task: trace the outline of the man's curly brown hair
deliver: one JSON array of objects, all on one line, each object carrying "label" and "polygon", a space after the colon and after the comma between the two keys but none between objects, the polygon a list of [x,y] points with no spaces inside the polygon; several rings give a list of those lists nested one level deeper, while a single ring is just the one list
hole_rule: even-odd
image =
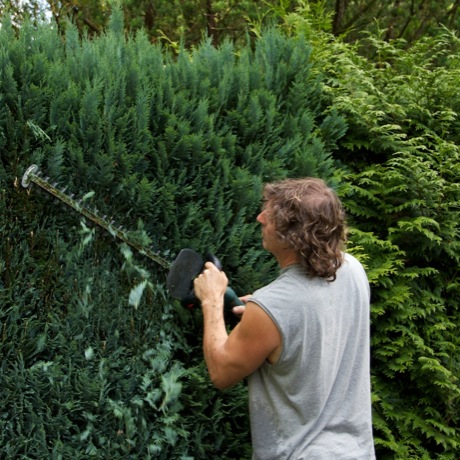
[{"label": "man's curly brown hair", "polygon": [[281,242],[289,245],[299,252],[301,264],[309,276],[317,276],[333,282],[336,278],[336,273],[343,261],[343,250],[345,245],[346,235],[345,213],[337,195],[323,180],[315,178],[304,178],[302,179],[288,179],[266,184],[263,195],[266,203],[269,218],[273,221],[277,234]]}]

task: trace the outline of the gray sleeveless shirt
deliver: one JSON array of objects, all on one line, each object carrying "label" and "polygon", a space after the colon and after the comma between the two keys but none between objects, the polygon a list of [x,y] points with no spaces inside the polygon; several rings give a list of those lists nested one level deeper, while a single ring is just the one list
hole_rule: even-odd
[{"label": "gray sleeveless shirt", "polygon": [[282,351],[278,362],[273,365],[266,362],[249,377],[249,398],[253,452],[253,460],[289,459],[296,460],[369,460],[375,458],[372,431],[370,386],[369,301],[370,294],[367,277],[360,263],[353,257],[347,254],[334,282],[328,282],[320,278],[307,277],[299,265],[290,266],[282,270],[280,275],[274,282],[255,292],[250,300],[263,308],[276,324],[282,336]]}]

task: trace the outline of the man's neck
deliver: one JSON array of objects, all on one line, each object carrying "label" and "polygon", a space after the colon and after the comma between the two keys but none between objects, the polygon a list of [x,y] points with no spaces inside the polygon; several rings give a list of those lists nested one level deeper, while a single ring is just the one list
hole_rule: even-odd
[{"label": "man's neck", "polygon": [[275,255],[276,258],[279,265],[282,269],[288,267],[288,266],[300,263],[300,257],[297,251],[291,250],[286,250],[279,254]]}]

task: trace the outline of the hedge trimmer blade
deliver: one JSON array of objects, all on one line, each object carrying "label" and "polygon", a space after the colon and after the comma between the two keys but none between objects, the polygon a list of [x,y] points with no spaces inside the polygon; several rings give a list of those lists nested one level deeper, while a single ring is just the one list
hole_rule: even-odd
[{"label": "hedge trimmer blade", "polygon": [[106,216],[102,217],[98,215],[97,210],[93,211],[82,205],[83,199],[76,201],[73,199],[74,195],[67,195],[64,188],[62,191],[57,188],[57,184],[51,184],[48,177],[42,179],[39,169],[37,165],[31,165],[26,171],[23,176],[21,183],[24,188],[28,188],[32,182],[40,187],[95,223],[109,232],[109,233],[123,241],[164,268],[169,269],[171,264],[163,258],[157,254],[135,242],[130,239],[125,231],[120,227],[116,227],[113,220],[109,222],[106,220]]}]

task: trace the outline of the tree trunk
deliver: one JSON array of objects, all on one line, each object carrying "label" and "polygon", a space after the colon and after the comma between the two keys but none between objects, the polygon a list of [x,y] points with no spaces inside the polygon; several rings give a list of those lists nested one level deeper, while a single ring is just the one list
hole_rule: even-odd
[{"label": "tree trunk", "polygon": [[218,43],[218,31],[216,25],[216,15],[213,9],[213,7],[212,0],[206,0],[206,17],[207,29],[208,33],[212,40],[213,45],[217,45]]},{"label": "tree trunk", "polygon": [[337,35],[341,29],[341,27],[346,7],[347,0],[336,0],[335,5],[335,13],[333,21],[333,35]]}]

